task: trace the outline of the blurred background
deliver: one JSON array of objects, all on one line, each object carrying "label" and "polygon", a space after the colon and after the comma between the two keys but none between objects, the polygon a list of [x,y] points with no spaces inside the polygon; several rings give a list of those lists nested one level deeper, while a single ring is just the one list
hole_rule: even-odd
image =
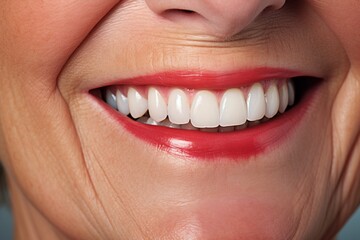
[{"label": "blurred background", "polygon": [[[360,207],[358,210],[353,216],[338,236],[337,240],[360,240]],[[12,220],[10,208],[5,206],[1,206],[0,209],[0,239],[3,240],[12,240]]]}]

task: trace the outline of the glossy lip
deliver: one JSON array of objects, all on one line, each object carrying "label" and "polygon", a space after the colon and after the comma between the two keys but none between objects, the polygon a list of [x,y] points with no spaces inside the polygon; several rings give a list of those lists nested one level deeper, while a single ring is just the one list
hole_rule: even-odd
[{"label": "glossy lip", "polygon": [[[196,159],[208,161],[214,161],[222,159],[227,159],[235,161],[241,161],[248,160],[252,157],[264,152],[265,150],[280,146],[281,143],[288,139],[308,111],[309,106],[313,102],[317,86],[308,91],[297,106],[269,121],[243,130],[233,132],[221,133],[213,133],[169,128],[167,127],[147,125],[135,121],[121,114],[110,107],[104,102],[99,99],[96,99],[108,112],[111,116],[129,132],[138,138],[166,152],[185,159]],[[162,73],[150,76],[143,76],[131,79],[121,81],[121,84],[144,85],[158,85],[173,86],[191,88],[221,89],[240,85],[244,85],[264,80],[275,78],[290,78],[298,76],[306,76],[306,74],[300,74],[294,71],[274,69],[260,68],[260,69],[222,74],[191,72],[176,72]]]}]

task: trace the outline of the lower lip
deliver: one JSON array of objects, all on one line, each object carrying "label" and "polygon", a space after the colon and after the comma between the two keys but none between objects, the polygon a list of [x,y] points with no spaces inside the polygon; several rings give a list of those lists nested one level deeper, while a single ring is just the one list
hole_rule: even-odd
[{"label": "lower lip", "polygon": [[305,94],[297,105],[283,114],[270,121],[246,129],[233,132],[221,133],[213,133],[197,131],[177,129],[159,126],[146,125],[135,121],[123,115],[111,108],[101,100],[97,99],[109,113],[110,115],[130,132],[138,138],[146,142],[163,151],[181,158],[188,159],[194,159],[208,161],[218,161],[221,159],[228,159],[232,161],[245,161],[256,155],[263,153],[269,149],[273,149],[280,146],[291,135],[308,112],[309,107],[314,101],[317,87],[314,87]]}]

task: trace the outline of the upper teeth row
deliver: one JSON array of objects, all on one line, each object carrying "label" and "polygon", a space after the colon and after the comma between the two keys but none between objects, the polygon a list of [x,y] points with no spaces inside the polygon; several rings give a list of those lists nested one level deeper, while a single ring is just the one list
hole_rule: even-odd
[{"label": "upper teeth row", "polygon": [[[139,87],[128,87],[126,91],[120,90],[120,88],[106,89],[106,102],[115,109],[125,115],[131,114],[132,118],[139,118],[148,112],[151,118],[158,123],[168,118],[171,123],[178,124],[186,124],[190,122],[194,127],[201,128],[212,128],[220,126],[224,127],[241,125],[247,121],[255,121],[260,120],[265,117],[270,118],[274,117],[278,112],[283,113],[286,109],[288,105],[293,105],[295,97],[293,83],[288,80],[285,81],[273,81],[265,88],[262,83],[255,83],[249,89],[241,88],[234,88],[226,90],[219,94],[218,92],[206,90],[199,90],[193,93],[183,89],[177,88],[169,89],[168,93],[164,94],[160,87],[149,87],[145,91]],[[143,96],[147,94],[147,98]]]}]

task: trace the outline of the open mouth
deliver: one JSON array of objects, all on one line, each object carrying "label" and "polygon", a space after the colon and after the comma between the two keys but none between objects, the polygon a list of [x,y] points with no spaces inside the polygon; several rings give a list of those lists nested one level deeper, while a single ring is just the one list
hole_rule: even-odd
[{"label": "open mouth", "polygon": [[113,86],[105,89],[104,99],[108,105],[122,114],[138,122],[151,125],[190,130],[197,130],[213,132],[228,132],[243,129],[250,125],[258,124],[274,117],[278,114],[284,113],[286,109],[294,104],[295,98],[294,86],[291,79],[274,79],[274,80],[255,83],[249,87],[233,88],[222,91],[173,88],[157,86]]},{"label": "open mouth", "polygon": [[[288,134],[294,126],[295,122],[300,120],[306,108],[306,104],[292,115],[288,113],[290,109],[298,107],[302,101],[306,102],[304,98],[318,79],[307,77],[290,71],[261,69],[249,74],[240,73],[226,75],[224,81],[220,81],[218,75],[214,75],[174,73],[143,77],[124,81],[96,89],[98,95],[116,117],[131,133],[163,150],[183,156],[211,159],[222,157],[233,158],[248,157],[262,151]],[[245,76],[241,81],[239,75]]]}]

